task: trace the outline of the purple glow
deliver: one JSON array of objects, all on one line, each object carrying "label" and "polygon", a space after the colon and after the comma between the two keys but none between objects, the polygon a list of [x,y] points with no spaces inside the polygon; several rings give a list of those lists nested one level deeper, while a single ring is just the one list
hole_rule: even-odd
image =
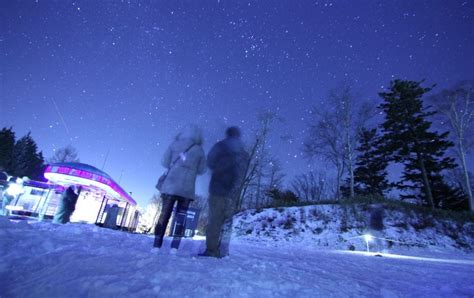
[{"label": "purple glow", "polygon": [[105,177],[101,175],[84,170],[77,169],[63,166],[49,165],[44,172],[46,178],[47,173],[55,174],[59,174],[77,177],[101,183],[109,187],[123,198],[129,203],[135,207],[136,203],[130,195],[125,191],[114,181],[110,177]]}]

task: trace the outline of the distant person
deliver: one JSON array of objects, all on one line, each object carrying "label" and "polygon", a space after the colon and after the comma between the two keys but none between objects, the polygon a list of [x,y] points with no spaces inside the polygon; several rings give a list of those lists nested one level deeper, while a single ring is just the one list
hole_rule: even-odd
[{"label": "distant person", "polygon": [[3,197],[7,187],[8,187],[8,174],[4,171],[0,171],[0,199],[2,202],[2,208],[0,211],[0,215],[3,215],[3,209],[4,211],[3,204],[4,199]]},{"label": "distant person", "polygon": [[18,178],[20,177],[9,176],[6,183],[6,187],[2,192],[2,204],[1,215],[7,216],[11,213],[10,212],[7,207],[8,206],[18,197],[24,192],[24,188],[23,187],[25,182],[29,181],[29,177]]},{"label": "distant person", "polygon": [[5,188],[6,189],[2,191],[2,204],[1,215],[7,216],[9,215],[9,211],[7,208],[8,205],[15,199],[15,195],[13,194],[11,190],[7,189],[12,185],[17,183],[14,181],[15,177],[13,177],[9,179],[8,180]]},{"label": "distant person", "polygon": [[[213,146],[208,155],[207,165],[212,172],[209,188],[209,215],[208,224],[206,228],[206,250],[200,255],[220,258],[227,255],[230,238],[232,219],[233,214],[237,211],[237,204],[239,193],[240,185],[245,174],[245,166],[249,157],[240,138],[241,134],[239,128],[235,127],[229,127],[226,131],[226,138]],[[227,228],[223,230],[224,224]]]},{"label": "distant person", "polygon": [[113,229],[117,229],[117,219],[119,211],[119,208],[117,204],[114,204],[108,208],[107,209],[107,213],[105,221],[103,227]]},{"label": "distant person", "polygon": [[0,171],[0,201],[2,198],[3,192],[6,188],[8,185],[8,174],[4,171]]},{"label": "distant person", "polygon": [[3,171],[0,171],[0,184],[2,184],[2,185],[6,182],[7,182],[9,176],[8,176],[7,172]]},{"label": "distant person", "polygon": [[59,205],[56,210],[53,220],[53,223],[62,224],[68,223],[72,214],[75,210],[76,204],[81,191],[81,187],[77,187],[76,185],[70,185],[64,192],[61,196],[59,201]]},{"label": "distant person", "polygon": [[[162,159],[162,165],[167,169],[167,173],[163,176],[162,184],[157,186],[161,192],[162,204],[161,212],[155,228],[155,236],[154,247],[161,248],[165,232],[175,204],[177,202],[176,213],[182,213],[186,214],[190,204],[195,197],[195,183],[197,175],[204,174],[206,167],[206,159],[204,151],[202,147],[203,142],[201,129],[195,125],[187,125],[175,138],[171,145],[167,149]],[[181,223],[177,225],[181,229],[173,234],[175,235],[171,245],[173,253],[179,248],[181,238],[184,234],[185,223]],[[186,216],[181,217],[185,222]]]},{"label": "distant person", "polygon": [[374,248],[376,252],[385,252],[386,248],[386,242],[383,231],[384,229],[384,208],[382,204],[372,204],[370,207],[370,215],[368,227],[368,232],[374,239],[375,246]]}]

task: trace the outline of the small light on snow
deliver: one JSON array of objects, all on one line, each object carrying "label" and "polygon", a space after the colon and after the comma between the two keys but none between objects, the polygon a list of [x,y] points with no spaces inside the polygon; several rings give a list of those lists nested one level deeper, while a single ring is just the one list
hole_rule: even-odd
[{"label": "small light on snow", "polygon": [[373,236],[369,234],[366,234],[363,236],[366,242],[369,242],[373,240]]},{"label": "small light on snow", "polygon": [[369,234],[364,234],[363,237],[365,240],[366,244],[367,252],[370,252],[369,247],[369,241],[370,243],[373,239],[373,236]]}]

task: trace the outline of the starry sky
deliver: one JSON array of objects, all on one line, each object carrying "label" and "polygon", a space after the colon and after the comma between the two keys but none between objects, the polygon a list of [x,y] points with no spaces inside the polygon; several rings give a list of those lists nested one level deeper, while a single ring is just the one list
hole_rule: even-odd
[{"label": "starry sky", "polygon": [[[280,160],[289,179],[312,168],[328,167],[304,161],[301,151],[312,107],[323,107],[329,90],[348,80],[352,82],[360,97],[377,103],[378,95],[394,78],[417,80],[426,79],[427,84],[438,83],[437,90],[451,86],[460,80],[473,79],[474,59],[474,1],[250,1],[92,1],[11,0],[0,3],[0,77],[0,127],[12,126],[18,138],[30,131],[45,157],[50,158],[56,150],[70,144],[77,148],[81,162],[87,163],[105,171],[123,186],[143,207],[155,192],[154,184],[164,169],[159,165],[162,154],[180,128],[187,123],[195,123],[203,127],[206,151],[223,136],[224,128],[230,125],[239,125],[243,131],[243,139],[248,143],[258,126],[257,113],[264,111],[275,112],[284,119],[273,124],[268,149]],[[208,175],[197,180],[197,194],[206,194]]]}]

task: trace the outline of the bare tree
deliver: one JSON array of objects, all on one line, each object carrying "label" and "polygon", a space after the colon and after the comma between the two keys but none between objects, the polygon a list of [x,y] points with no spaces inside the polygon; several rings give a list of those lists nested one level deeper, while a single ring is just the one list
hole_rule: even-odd
[{"label": "bare tree", "polygon": [[140,224],[139,224],[142,231],[146,233],[153,232],[153,230],[155,226],[158,219],[158,217],[161,211],[162,201],[159,194],[154,194],[150,200],[144,211],[142,216],[140,219]]},{"label": "bare tree", "polygon": [[285,175],[283,174],[283,170],[281,164],[279,160],[273,157],[269,160],[268,167],[268,174],[267,172],[268,179],[268,186],[272,188],[281,188]]},{"label": "bare tree", "polygon": [[320,110],[315,108],[312,112],[317,116],[316,123],[310,124],[309,131],[309,135],[305,141],[303,150],[307,157],[312,158],[316,156],[320,156],[331,164],[335,166],[336,174],[336,178],[335,193],[336,199],[340,199],[340,186],[343,174],[345,170],[344,155],[344,150],[342,128],[341,122],[336,119],[337,114],[322,113]]},{"label": "bare tree", "polygon": [[78,153],[76,149],[71,145],[67,145],[66,147],[58,149],[53,156],[49,159],[48,158],[48,163],[72,162],[79,162]]},{"label": "bare tree", "polygon": [[248,195],[249,189],[253,180],[255,179],[258,165],[255,160],[256,153],[260,143],[260,141],[257,137],[250,148],[249,153],[249,157],[245,166],[244,171],[245,174],[243,179],[241,180],[241,184],[239,187],[238,191],[237,210],[241,210],[243,208],[243,204]]},{"label": "bare tree", "polygon": [[455,144],[455,151],[462,169],[464,178],[463,188],[469,199],[469,206],[471,211],[474,211],[474,203],[472,191],[470,184],[469,170],[467,166],[466,155],[474,146],[474,129],[473,125],[474,119],[474,100],[473,96],[474,90],[474,82],[470,81],[465,81],[457,84],[454,88],[444,90],[440,93],[430,97],[430,101],[435,107],[449,125],[451,129],[453,140]]},{"label": "bare tree", "polygon": [[291,189],[297,196],[299,198],[304,201],[318,201],[326,197],[327,193],[327,183],[324,173],[316,173],[310,170],[310,172],[296,176],[291,183]]},{"label": "bare tree", "polygon": [[268,140],[271,126],[275,120],[283,120],[277,114],[270,112],[263,112],[258,115],[260,126],[252,142],[248,151],[249,157],[245,170],[246,173],[239,190],[238,209],[244,208],[244,202],[249,206],[253,203],[253,207],[257,208],[261,206],[265,198],[268,189],[278,181],[282,180],[281,168],[275,158],[270,155],[268,148]]},{"label": "bare tree", "polygon": [[274,157],[270,157],[266,165],[265,170],[266,183],[264,187],[265,195],[265,200],[264,204],[268,206],[272,199],[269,195],[269,191],[273,189],[281,189],[285,175],[282,168],[280,161]]},{"label": "bare tree", "polygon": [[262,200],[267,192],[276,182],[276,180],[282,180],[282,177],[278,178],[276,177],[281,174],[281,167],[275,157],[271,155],[268,149],[268,142],[269,134],[271,131],[271,127],[275,121],[283,121],[283,119],[274,112],[260,112],[257,117],[260,124],[260,128],[256,136],[259,141],[255,157],[256,167],[256,182],[255,205],[256,208],[260,207]]},{"label": "bare tree", "polygon": [[327,108],[313,107],[313,113],[315,116],[314,122],[310,124],[309,130],[309,134],[304,144],[304,153],[309,157],[321,156],[327,161],[335,166],[336,170],[336,199],[340,199],[340,187],[344,173],[347,171],[350,183],[350,197],[354,198],[354,171],[356,156],[355,150],[358,138],[358,133],[373,114],[374,110],[371,105],[367,102],[360,101],[353,91],[351,85],[344,83],[338,88],[330,91],[327,102],[320,104]]}]

